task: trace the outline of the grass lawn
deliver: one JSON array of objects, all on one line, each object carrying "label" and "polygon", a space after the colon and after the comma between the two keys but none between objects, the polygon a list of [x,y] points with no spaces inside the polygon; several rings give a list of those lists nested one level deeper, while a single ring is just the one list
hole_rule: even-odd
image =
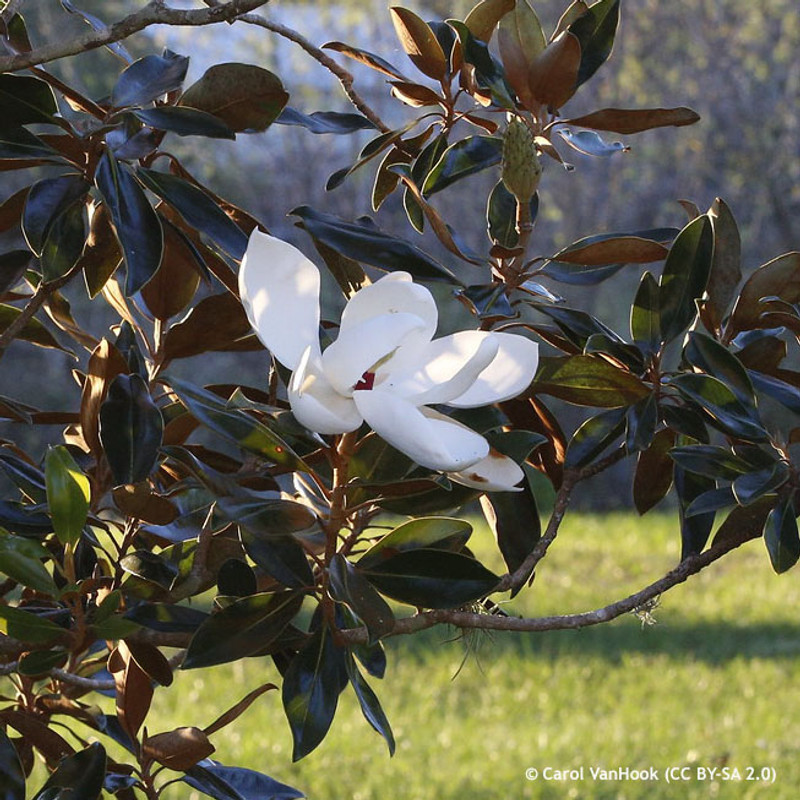
[{"label": "grass lawn", "polygon": [[[797,570],[775,577],[761,542],[756,540],[664,596],[655,614],[656,624],[644,626],[633,615],[590,630],[523,635],[487,635],[459,640],[458,631],[439,629],[387,641],[389,665],[384,681],[370,679],[393,725],[398,751],[390,760],[383,740],[366,724],[350,689],[343,694],[331,733],[317,750],[298,764],[291,764],[291,740],[278,692],[267,692],[234,725],[213,736],[219,762],[255,768],[305,791],[311,800],[493,800],[497,798],[795,798],[800,779],[800,629],[797,619],[800,591]],[[585,610],[609,603],[652,581],[677,561],[679,545],[673,516],[612,514],[570,516],[530,590],[504,608],[511,614],[545,614]],[[257,684],[277,679],[271,661],[252,659],[243,664],[180,674],[171,690],[158,690],[148,726],[151,733],[181,725],[205,726]],[[658,770],[658,782],[592,778],[589,768]],[[572,770],[584,767],[584,779],[526,780],[526,769]],[[732,780],[701,780],[697,769],[726,766]],[[164,793],[165,800],[194,800],[198,795],[181,783]],[[471,542],[481,554],[493,550],[489,532],[478,529]],[[668,767],[688,768],[684,784],[667,784],[664,773]],[[774,769],[774,784],[753,780],[766,767]]]}]

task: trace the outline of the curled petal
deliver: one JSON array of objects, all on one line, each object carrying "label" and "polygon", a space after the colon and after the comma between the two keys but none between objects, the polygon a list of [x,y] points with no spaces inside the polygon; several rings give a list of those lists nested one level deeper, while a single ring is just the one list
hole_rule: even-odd
[{"label": "curled petal", "polygon": [[510,458],[491,448],[488,456],[462,471],[448,473],[448,477],[460,484],[485,491],[521,491],[521,487],[517,486],[525,475],[519,465]]},{"label": "curled petal", "polygon": [[307,347],[301,358],[297,368],[293,374],[288,389],[288,394],[293,414],[300,423],[309,429],[321,434],[335,434],[349,432],[357,429],[364,422],[353,401],[337,392],[326,379],[317,359],[313,359],[311,347]]},{"label": "curled petal", "polygon": [[306,348],[310,347],[313,355],[319,355],[319,313],[320,275],[315,265],[293,246],[281,240],[254,229],[239,271],[239,286],[240,296],[250,322],[261,341],[285,367],[295,370]]},{"label": "curled petal", "polygon": [[483,459],[489,452],[489,444],[481,435],[445,416],[426,408],[419,408],[409,401],[394,394],[379,390],[354,392],[353,398],[359,411],[367,422],[379,436],[420,465],[438,471],[460,471]]},{"label": "curled petal", "polygon": [[418,405],[449,402],[467,392],[483,372],[493,361],[498,353],[499,341],[488,333],[476,331],[464,331],[457,334],[442,337],[429,343],[416,354],[417,359],[410,369],[393,371],[387,380],[386,389],[390,388]]},{"label": "curled petal", "polygon": [[[498,343],[498,351],[491,363],[483,370],[471,387],[462,394],[448,401],[449,405],[462,408],[482,406],[510,399],[517,396],[525,390],[533,380],[538,364],[538,345],[525,337],[520,335],[498,332],[487,333]],[[465,331],[455,334],[456,337],[477,332]]]},{"label": "curled petal", "polygon": [[412,282],[411,276],[405,272],[394,272],[386,275],[374,283],[363,287],[348,302],[341,317],[341,334],[365,321],[376,317],[404,313],[412,314],[423,320],[425,324],[421,334],[424,341],[429,341],[435,333],[438,322],[438,311],[433,297],[427,288]]},{"label": "curled petal", "polygon": [[348,396],[352,394],[354,385],[358,383],[367,370],[376,372],[378,364],[386,359],[390,361],[393,353],[411,336],[417,335],[425,329],[426,322],[412,313],[399,312],[370,318],[360,323],[341,330],[337,340],[326,349],[322,356],[322,364],[326,375],[331,384],[341,393]]}]

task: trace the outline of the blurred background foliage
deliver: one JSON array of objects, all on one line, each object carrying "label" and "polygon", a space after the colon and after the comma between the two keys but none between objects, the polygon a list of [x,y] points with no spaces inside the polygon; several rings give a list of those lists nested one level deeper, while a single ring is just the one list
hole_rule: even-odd
[{"label": "blurred background foliage", "polygon": [[[540,188],[540,210],[530,254],[547,255],[587,234],[668,226],[682,227],[687,216],[677,201],[685,198],[706,209],[718,194],[729,204],[742,233],[744,275],[778,254],[796,248],[800,238],[800,59],[800,18],[791,0],[664,3],[657,0],[638,0],[625,6],[610,65],[593,79],[591,92],[578,94],[563,111],[573,117],[598,107],[689,106],[702,115],[700,124],[651,131],[631,137],[630,150],[602,160],[572,152],[573,171],[549,163]],[[213,143],[170,137],[169,147],[200,180],[260,218],[277,235],[291,239],[313,256],[306,238],[294,231],[286,213],[303,202],[350,219],[372,212],[367,203],[373,170],[360,170],[341,188],[326,193],[323,181],[329,174],[353,162],[370,134],[322,137],[293,126],[272,126],[266,133]],[[292,106],[302,111],[352,111],[336,79],[293,43],[261,29],[242,25],[225,31],[155,27],[125,42],[136,56],[168,48],[192,57],[187,83],[199,77],[210,64],[226,60],[220,42],[239,60],[262,65],[282,76]],[[300,32],[316,47],[335,38],[380,54],[404,69],[407,64],[394,35],[384,0],[273,0],[264,11],[270,19]],[[74,366],[72,359],[25,346],[12,349],[4,358],[25,360],[26,368],[12,371],[24,377],[14,393],[19,399],[34,398],[41,408],[64,407],[63,378]],[[551,288],[614,326],[623,328],[642,268],[630,266],[613,281],[585,289],[555,285]],[[483,201],[495,177],[486,173],[474,176],[475,192],[455,189],[437,194],[436,205],[447,219],[458,219],[469,244],[485,250]],[[115,57],[103,50],[56,62],[52,69],[95,98],[108,93],[120,69]],[[64,12],[58,3],[27,0],[22,6],[34,44],[80,33],[85,24]],[[407,109],[391,98],[383,76],[348,60],[358,92],[390,125],[404,120]],[[190,360],[183,367],[225,380],[226,371],[259,370],[265,365],[259,355],[219,355]],[[594,491],[582,493],[583,504],[599,508],[629,505],[629,494],[613,491],[620,474],[612,470],[595,480]],[[463,16],[473,4],[470,0],[406,2],[426,20]],[[137,0],[84,0],[80,7],[110,23],[142,6]],[[90,330],[104,331],[101,304],[88,304],[79,284],[68,291],[77,319]],[[379,211],[381,227],[411,237],[399,198],[394,195]],[[564,7],[561,2],[536,3],[544,28],[551,29]],[[428,233],[421,243],[444,262],[457,266]],[[15,173],[0,173],[3,199],[18,188]],[[561,420],[578,424],[581,415],[574,410]]]}]

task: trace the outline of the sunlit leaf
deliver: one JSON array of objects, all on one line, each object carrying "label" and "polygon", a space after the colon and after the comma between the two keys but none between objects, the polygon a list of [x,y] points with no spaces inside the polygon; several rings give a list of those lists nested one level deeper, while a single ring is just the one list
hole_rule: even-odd
[{"label": "sunlit leaf", "polygon": [[447,71],[447,59],[436,37],[430,27],[419,17],[410,10],[397,6],[389,8],[395,31],[404,50],[416,67],[427,76],[436,80],[443,79]]},{"label": "sunlit leaf", "polygon": [[91,494],[89,480],[81,471],[66,447],[60,445],[49,449],[45,461],[45,475],[48,505],[56,534],[62,543],[75,543],[80,539],[88,514]]},{"label": "sunlit leaf", "polygon": [[601,0],[588,7],[588,12],[580,16],[567,28],[580,42],[580,67],[577,77],[577,87],[587,81],[608,58],[612,50],[619,18],[620,0]]}]

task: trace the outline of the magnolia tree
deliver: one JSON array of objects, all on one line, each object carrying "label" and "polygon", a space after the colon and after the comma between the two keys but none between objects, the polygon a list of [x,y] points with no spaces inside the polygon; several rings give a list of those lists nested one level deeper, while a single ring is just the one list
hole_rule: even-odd
[{"label": "magnolia tree", "polygon": [[[566,168],[570,150],[603,158],[626,148],[613,136],[697,122],[690,108],[603,109],[571,118],[561,112],[610,57],[618,22],[620,0],[573,1],[552,31],[544,31],[528,0],[481,0],[464,19],[427,22],[403,7],[388,12],[408,61],[397,65],[350,43],[330,42],[323,49],[255,12],[264,0],[225,0],[186,10],[154,0],[122,20],[100,20],[61,0],[63,12],[84,18],[87,32],[74,40],[38,43],[23,21],[24,3],[4,4],[0,66],[0,166],[18,172],[21,189],[2,201],[0,224],[18,243],[0,257],[0,355],[11,349],[2,365],[0,464],[8,490],[0,501],[0,794],[4,800],[117,797],[153,799],[194,789],[219,800],[299,797],[301,793],[260,773],[212,760],[214,735],[270,689],[279,689],[298,760],[318,746],[331,726],[340,692],[353,691],[369,723],[394,751],[393,732],[372,687],[387,667],[383,639],[444,624],[466,629],[533,631],[583,627],[649,608],[659,595],[753,538],[763,537],[774,571],[787,571],[800,557],[793,445],[800,431],[800,374],[784,366],[800,335],[800,253],[772,259],[742,282],[736,222],[722,200],[705,212],[685,202],[686,227],[592,234],[556,253],[537,252],[534,233],[542,161]],[[365,217],[352,222],[305,205],[290,212],[319,253],[315,263],[194,178],[169,148],[174,135],[233,139],[278,122],[333,134],[373,131],[356,164],[327,178],[330,190],[373,164],[372,208],[397,193],[413,229],[433,231],[447,258],[437,258]],[[499,613],[495,602],[526,590],[584,481],[623,460],[633,462],[633,499],[641,515],[672,493],[682,550],[680,563],[654,583],[601,609],[541,619]],[[229,62],[211,67],[194,85],[184,86],[188,58],[170,51],[132,60],[123,39],[155,23],[191,26],[235,21],[290,38],[340,79],[353,110],[305,115],[292,108],[279,76],[257,65]],[[171,685],[175,669],[195,670],[256,657],[268,679],[204,729],[187,719],[169,731],[146,724],[153,693]],[[29,345],[71,352],[81,393],[78,406],[44,411],[14,397],[16,375]],[[630,330],[618,331],[558,296],[559,285],[590,286],[651,262],[630,302]],[[53,75],[48,64],[104,45],[121,57],[120,71],[109,97],[90,98]],[[255,385],[189,382],[174,375],[176,362],[214,351],[221,360],[260,350],[264,377]],[[495,173],[484,219],[445,220],[435,207],[435,196],[483,169]],[[331,51],[379,71],[408,116],[400,127],[387,128]],[[495,575],[468,548],[474,515],[483,511],[507,570]],[[108,307],[115,321],[106,330],[86,330],[74,320],[64,288]],[[587,409],[578,430],[564,430],[558,419],[564,401]],[[320,286],[340,294],[341,318],[325,318]],[[45,452],[29,452],[31,425],[54,431]],[[468,250],[461,234],[478,226],[488,231],[484,247]],[[31,785],[37,758],[50,773]],[[117,708],[97,703],[97,693],[114,694]]]}]

